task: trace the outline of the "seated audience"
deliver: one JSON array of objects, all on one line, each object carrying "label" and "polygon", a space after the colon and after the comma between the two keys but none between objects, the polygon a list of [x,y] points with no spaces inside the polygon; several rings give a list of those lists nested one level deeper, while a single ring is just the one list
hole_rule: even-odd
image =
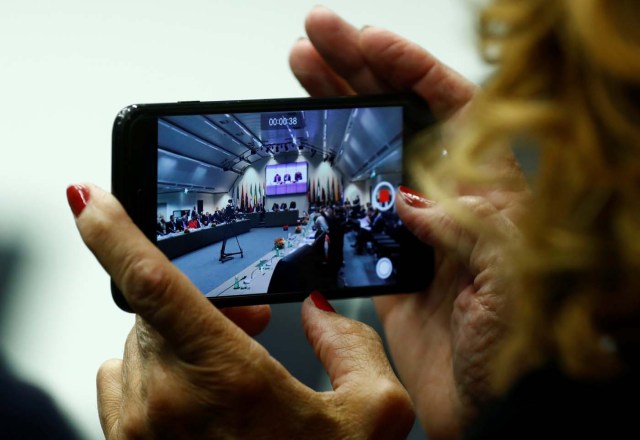
[{"label": "seated audience", "polygon": [[177,224],[175,220],[174,215],[170,215],[170,220],[166,225],[166,226],[168,233],[173,233],[177,232]]},{"label": "seated audience", "polygon": [[163,236],[167,235],[167,228],[166,223],[163,217],[161,215],[157,223],[157,234]]}]

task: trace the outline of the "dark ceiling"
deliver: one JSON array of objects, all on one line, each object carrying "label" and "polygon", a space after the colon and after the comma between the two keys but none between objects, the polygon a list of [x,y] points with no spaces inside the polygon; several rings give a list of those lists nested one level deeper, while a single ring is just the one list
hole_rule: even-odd
[{"label": "dark ceiling", "polygon": [[303,120],[294,128],[267,128],[260,113],[245,113],[161,117],[158,126],[158,169],[159,191],[168,192],[189,188],[210,192],[227,192],[246,168],[257,162],[282,155],[302,154],[308,158],[315,157],[329,161],[349,180],[357,180],[367,177],[374,170],[379,174],[387,172],[397,172],[401,169],[402,113],[399,107],[375,107],[354,109],[309,110],[297,112],[295,116]]}]

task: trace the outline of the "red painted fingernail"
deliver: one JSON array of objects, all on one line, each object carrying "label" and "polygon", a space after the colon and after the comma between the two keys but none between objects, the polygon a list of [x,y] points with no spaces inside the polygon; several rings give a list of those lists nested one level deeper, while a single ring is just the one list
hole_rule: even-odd
[{"label": "red painted fingernail", "polygon": [[75,217],[78,217],[82,212],[86,206],[89,201],[90,196],[87,188],[82,185],[70,185],[67,189],[67,199],[70,207]]},{"label": "red painted fingernail", "polygon": [[405,202],[409,205],[413,207],[420,208],[424,208],[434,206],[435,202],[427,198],[422,194],[405,186],[399,186],[399,192]]},{"label": "red painted fingernail", "polygon": [[328,312],[336,312],[334,308],[330,304],[319,291],[315,291],[310,294],[310,298],[318,309]]}]

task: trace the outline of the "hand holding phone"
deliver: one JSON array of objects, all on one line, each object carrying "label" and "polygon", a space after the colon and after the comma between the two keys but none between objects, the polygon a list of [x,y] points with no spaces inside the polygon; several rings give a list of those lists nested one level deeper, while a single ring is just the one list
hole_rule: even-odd
[{"label": "hand holding phone", "polygon": [[[408,95],[388,96],[133,105],[123,110],[115,120],[113,136],[113,191],[137,225],[212,302],[223,306],[300,300],[317,288],[334,298],[415,291],[425,287],[430,279],[423,271],[431,266],[432,250],[414,239],[399,221],[394,204],[398,185],[408,183],[404,171],[405,147],[411,137],[434,121],[425,103]],[[114,289],[116,301],[126,309],[122,296]]]}]

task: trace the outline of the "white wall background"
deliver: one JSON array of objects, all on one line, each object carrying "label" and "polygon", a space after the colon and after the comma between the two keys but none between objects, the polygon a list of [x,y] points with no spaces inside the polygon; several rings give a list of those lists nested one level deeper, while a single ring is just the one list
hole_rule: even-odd
[{"label": "white wall background", "polygon": [[[0,241],[17,240],[27,256],[0,333],[3,349],[18,373],[50,392],[86,438],[101,438],[96,406],[95,373],[102,360],[121,356],[123,343],[134,320],[111,303],[108,278],[81,242],[66,202],[65,189],[69,183],[88,181],[110,188],[110,127],[117,110],[130,103],[302,96],[306,94],[289,72],[287,60],[289,48],[304,33],[302,20],[317,0],[238,1],[198,0],[178,2],[174,0],[28,0],[0,2]],[[468,0],[328,0],[324,3],[358,26],[369,24],[386,27],[420,43],[452,66],[478,82],[488,72],[475,55],[471,9]]]}]

